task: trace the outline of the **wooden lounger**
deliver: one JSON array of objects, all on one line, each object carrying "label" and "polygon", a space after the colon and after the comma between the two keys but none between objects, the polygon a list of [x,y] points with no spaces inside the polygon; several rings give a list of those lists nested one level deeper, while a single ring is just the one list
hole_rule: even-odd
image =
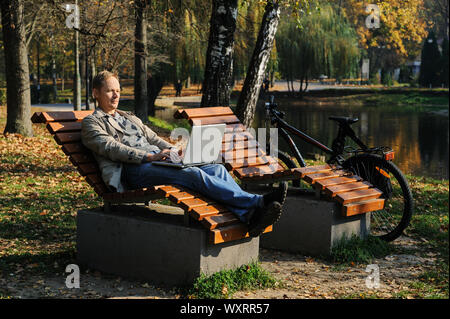
[{"label": "wooden lounger", "polygon": [[[32,115],[32,123],[45,123],[49,132],[53,135],[55,140],[61,147],[63,151],[87,182],[104,201],[105,211],[110,209],[111,204],[130,203],[148,203],[152,200],[166,198],[183,209],[185,213],[185,223],[189,224],[189,218],[198,221],[208,230],[210,243],[216,244],[249,237],[247,227],[233,213],[229,212],[221,205],[188,189],[175,185],[160,185],[143,189],[127,191],[120,193],[111,191],[104,183],[98,166],[90,150],[81,143],[81,120],[86,116],[92,113],[92,111],[63,111],[59,112],[37,112]],[[272,231],[272,226],[268,226],[264,232]]]},{"label": "wooden lounger", "polygon": [[326,164],[301,168],[286,169],[279,164],[277,159],[272,157],[265,153],[265,149],[259,145],[255,137],[250,134],[229,107],[208,107],[206,108],[198,108],[180,109],[175,112],[174,117],[178,119],[187,119],[191,125],[200,125],[224,123],[227,125],[222,148],[222,161],[227,169],[244,183],[256,183],[265,184],[288,180],[301,179],[310,184],[321,194],[325,195],[324,199],[334,200],[342,206],[342,216],[352,216],[382,209],[384,205],[384,199],[380,198],[382,192],[375,188],[369,183],[364,181],[359,177],[339,167]]}]

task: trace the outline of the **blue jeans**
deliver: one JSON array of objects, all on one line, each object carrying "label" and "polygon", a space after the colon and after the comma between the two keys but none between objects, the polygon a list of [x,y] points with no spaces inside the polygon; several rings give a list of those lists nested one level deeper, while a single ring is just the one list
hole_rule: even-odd
[{"label": "blue jeans", "polygon": [[241,221],[246,222],[257,207],[263,207],[263,196],[246,192],[242,190],[225,168],[225,167],[219,164],[211,164],[195,167],[190,167],[181,169],[155,165],[150,162],[139,164],[128,164],[124,163],[124,178],[129,187],[136,189],[167,184],[175,184],[186,187],[222,204],[230,211],[237,215]]}]

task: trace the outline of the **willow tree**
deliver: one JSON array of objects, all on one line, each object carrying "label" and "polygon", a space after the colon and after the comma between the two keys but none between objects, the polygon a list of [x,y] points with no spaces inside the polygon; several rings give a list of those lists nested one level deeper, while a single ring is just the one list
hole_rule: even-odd
[{"label": "willow tree", "polygon": [[244,82],[243,88],[239,96],[236,108],[236,114],[245,126],[249,127],[253,121],[260,90],[261,86],[271,54],[280,18],[280,8],[283,7],[289,8],[290,14],[298,19],[305,13],[309,13],[314,6],[317,8],[318,0],[265,0],[258,3],[265,4],[263,17],[260,26],[257,39],[253,51],[252,57],[249,64]]},{"label": "willow tree", "polygon": [[277,49],[279,56],[280,70],[283,76],[287,79],[289,90],[294,92],[293,82],[298,79],[300,82],[299,92],[303,92],[307,89],[309,79],[316,78],[322,74],[339,79],[352,74],[355,75],[360,54],[359,52],[356,33],[346,20],[330,5],[323,5],[320,11],[316,11],[311,14],[303,17],[301,27],[292,19],[287,20],[282,22],[277,38]]}]

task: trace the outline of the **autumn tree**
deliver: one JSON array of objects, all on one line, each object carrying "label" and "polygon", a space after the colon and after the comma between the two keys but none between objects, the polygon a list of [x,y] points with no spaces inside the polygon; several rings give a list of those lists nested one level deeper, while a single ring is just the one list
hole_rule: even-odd
[{"label": "autumn tree", "polygon": [[6,80],[7,84],[7,120],[4,133],[18,133],[27,136],[33,136],[31,121],[30,89],[29,82],[29,71],[23,11],[23,0],[6,0],[1,2],[1,15],[4,46]]},{"label": "autumn tree", "polygon": [[[384,68],[388,72],[401,65],[409,58],[417,56],[420,52],[420,46],[424,37],[427,35],[427,24],[423,14],[424,10],[424,0],[379,0],[371,2],[379,7],[379,18],[377,12],[367,12],[367,2],[360,0],[351,0],[341,1],[335,0],[334,3],[341,3],[343,12],[355,28],[357,33],[360,47],[367,52],[367,55],[370,59],[370,71],[372,75],[380,68]],[[371,24],[372,18],[379,19],[379,27]]]}]

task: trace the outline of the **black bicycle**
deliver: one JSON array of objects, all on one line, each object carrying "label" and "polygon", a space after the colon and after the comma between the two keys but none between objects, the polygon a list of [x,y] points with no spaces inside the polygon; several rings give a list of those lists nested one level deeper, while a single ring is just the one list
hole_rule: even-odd
[{"label": "black bicycle", "polygon": [[[275,125],[278,129],[278,133],[288,144],[298,164],[286,152],[278,151],[278,156],[280,164],[288,168],[305,167],[307,165],[301,153],[289,133],[299,137],[303,140],[329,155],[327,163],[338,165],[354,173],[369,182],[384,194],[380,197],[385,199],[385,204],[382,210],[371,212],[371,235],[387,241],[392,241],[399,237],[410,222],[414,209],[412,193],[406,178],[400,170],[392,161],[394,157],[394,151],[389,147],[368,147],[357,137],[351,125],[357,122],[358,118],[342,117],[333,116],[328,118],[338,124],[338,132],[330,148],[321,143],[298,129],[288,124],[284,119],[285,113],[278,110],[272,95],[269,102],[265,104],[266,112],[266,126]],[[358,147],[346,146],[347,137],[354,141]],[[293,180],[293,187],[300,187],[300,180]]]}]

